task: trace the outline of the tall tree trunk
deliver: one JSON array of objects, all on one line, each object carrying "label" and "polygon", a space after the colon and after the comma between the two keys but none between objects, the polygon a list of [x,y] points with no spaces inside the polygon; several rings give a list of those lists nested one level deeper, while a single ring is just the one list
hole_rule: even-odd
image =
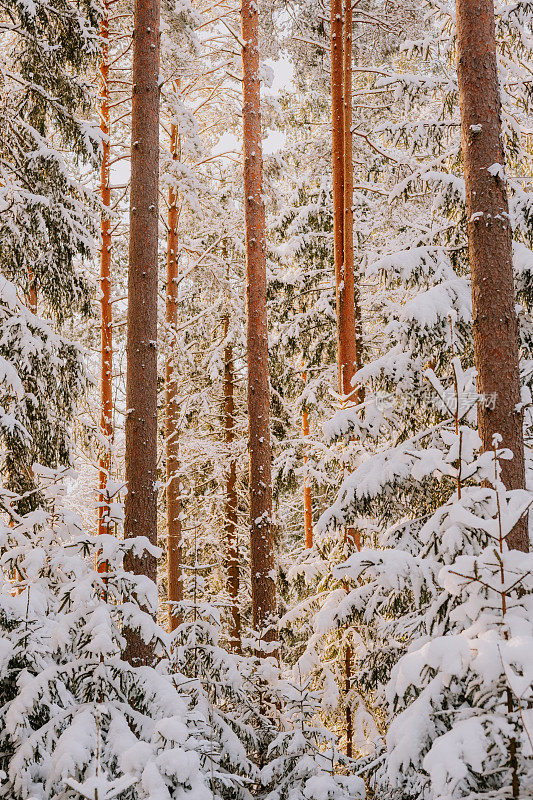
[{"label": "tall tree trunk", "polygon": [[349,363],[346,350],[347,333],[344,282],[344,122],[343,61],[343,15],[342,0],[331,0],[331,99],[332,121],[332,164],[333,198],[334,255],[337,321],[337,349],[339,394],[348,395],[352,389],[349,383]]},{"label": "tall tree trunk", "polygon": [[[501,478],[508,489],[525,488],[525,478],[522,412],[515,410],[520,401],[518,334],[512,262],[512,237],[504,171],[504,156],[501,120],[501,101],[498,80],[493,0],[456,0],[459,98],[468,226],[468,238],[472,286],[475,365],[478,373],[478,391],[490,401],[478,405],[478,424],[484,450],[492,450],[494,433],[502,435],[502,445],[513,452],[512,460],[501,461]],[[529,549],[527,519],[523,519],[506,539],[510,547],[525,551]]]},{"label": "tall tree trunk", "polygon": [[[334,211],[334,241],[339,243],[335,248],[335,269],[337,310],[338,368],[339,392],[346,402],[359,402],[359,393],[352,383],[353,376],[359,367],[360,350],[357,346],[356,297],[354,269],[353,214],[353,162],[352,113],[352,0],[344,0],[344,24],[342,17],[342,0],[332,0],[331,11],[332,95],[332,124]],[[349,699],[352,676],[352,647],[347,643],[345,653],[345,695],[346,753],[351,758],[353,749],[353,726],[352,711]],[[345,528],[344,539],[348,546],[360,549],[360,534],[354,527]],[[336,251],[342,244],[342,255]],[[342,183],[339,188],[340,176],[342,172]]]},{"label": "tall tree trunk", "polygon": [[[168,198],[167,271],[166,309],[167,343],[165,370],[165,426],[166,448],[166,495],[167,517],[167,571],[169,614],[169,631],[175,630],[181,620],[175,605],[183,600],[182,575],[181,571],[182,555],[181,488],[179,454],[179,410],[177,392],[177,381],[175,371],[173,354],[177,324],[178,280],[178,195],[174,188],[170,186]],[[171,128],[170,146],[172,158],[175,162],[178,157],[178,135],[177,126],[172,123]]]},{"label": "tall tree trunk", "polygon": [[[308,549],[312,548],[313,544],[312,498],[311,489],[307,475],[304,478],[303,496],[304,504],[304,524],[305,546]],[[305,438],[309,436],[309,418],[307,409],[304,405],[302,412],[302,434]],[[304,372],[302,376],[304,381],[307,382],[307,373]],[[307,463],[307,454],[304,457],[304,464]]]},{"label": "tall tree trunk", "polygon": [[[112,317],[111,294],[111,232],[110,209],[111,200],[110,183],[110,112],[109,89],[109,16],[108,5],[106,1],[101,25],[102,55],[100,70],[101,89],[100,100],[100,126],[102,134],[102,159],[100,177],[100,195],[103,208],[101,214],[100,292],[101,318],[101,377],[100,381],[101,401],[101,410],[100,431],[106,443],[104,452],[99,460],[99,487],[98,534],[108,533],[109,501],[107,485],[111,467],[112,421],[113,408],[112,391]],[[106,570],[105,565],[100,565],[101,569]]]},{"label": "tall tree trunk", "polygon": [[[127,492],[125,506],[125,537],[146,536],[152,544],[157,542],[157,343],[159,129],[159,0],[135,0],[134,11],[130,220],[127,337],[127,355],[125,455]],[[152,648],[144,643],[138,633],[128,629],[125,657],[133,664],[151,662],[153,655]],[[125,565],[127,569],[156,581],[156,558],[146,552],[143,556],[128,556]]]},{"label": "tall tree trunk", "polygon": [[[231,602],[230,645],[233,652],[240,653],[242,649],[241,642],[241,622],[238,601],[240,582],[239,550],[237,532],[237,484],[236,461],[230,450],[235,437],[235,430],[234,386],[235,382],[233,356],[233,348],[231,344],[226,344],[224,354],[224,417],[225,441],[228,448],[229,466],[229,471],[226,484],[226,502],[225,525],[227,548],[227,587]],[[224,337],[227,337],[229,329],[229,315],[225,315],[224,320]]]},{"label": "tall tree trunk", "polygon": [[356,391],[352,384],[353,377],[359,366],[358,362],[360,355],[357,348],[356,299],[356,293],[354,273],[353,208],[353,152],[352,129],[352,0],[345,0],[343,35],[343,169],[343,267],[341,283],[337,285],[339,324],[339,377],[340,393],[352,401],[356,401]]},{"label": "tall tree trunk", "polygon": [[[343,117],[342,163],[343,167],[343,226],[342,230],[343,252],[342,274],[340,282],[336,281],[337,285],[337,309],[339,390],[347,402],[358,402],[360,393],[352,382],[356,371],[360,365],[360,350],[357,346],[357,330],[360,326],[356,320],[356,292],[354,272],[353,207],[353,155],[352,120],[352,0],[345,0],[342,33],[343,46],[342,51]],[[360,549],[360,534],[353,528],[346,528],[345,539]],[[346,664],[351,663],[351,658],[347,658]]]},{"label": "tall tree trunk", "polygon": [[[266,264],[265,241],[265,215],[262,194],[263,173],[262,156],[258,32],[258,5],[256,0],[243,0],[241,11],[242,37],[243,91],[244,182],[247,280],[247,341],[250,480],[251,576],[253,625],[268,642],[276,638],[275,621],[277,609],[274,573],[275,563],[272,524],[271,446],[270,437]],[[270,626],[268,631],[264,633],[265,626]]]}]

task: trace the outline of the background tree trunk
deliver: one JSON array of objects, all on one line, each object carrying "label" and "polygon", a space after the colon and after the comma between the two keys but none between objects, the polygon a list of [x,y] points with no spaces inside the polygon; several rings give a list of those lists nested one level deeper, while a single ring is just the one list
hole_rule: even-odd
[{"label": "background tree trunk", "polygon": [[[233,348],[231,344],[227,344],[224,353],[224,415],[225,441],[228,448],[229,470],[226,485],[226,504],[225,525],[227,548],[227,587],[231,602],[231,618],[229,634],[230,646],[233,652],[241,653],[241,623],[238,602],[240,579],[239,550],[237,532],[237,482],[236,463],[230,449],[235,437],[234,428],[235,423],[234,406],[234,387],[235,383],[233,357]],[[224,337],[227,337],[229,329],[229,318],[227,314],[224,318]]]},{"label": "background tree trunk", "polygon": [[[312,501],[311,488],[309,484],[309,480],[306,475],[304,478],[303,496],[304,504],[304,524],[305,546],[309,550],[313,545],[313,531],[312,508]],[[308,410],[304,405],[302,412],[302,435],[307,438],[310,432]],[[307,373],[303,372],[303,379],[305,383],[307,380]],[[307,461],[307,454],[304,457],[304,465]]]},{"label": "background tree trunk", "polygon": [[[250,478],[251,571],[253,625],[267,641],[275,639],[276,633],[274,622],[277,613],[273,532],[271,524],[272,502],[270,425],[269,416],[270,399],[268,365],[267,296],[265,240],[265,217],[262,193],[262,155],[258,31],[258,8],[255,0],[243,0],[241,12],[242,36],[243,92],[244,181],[247,282],[247,341]],[[264,626],[270,626],[269,630],[263,635]]]},{"label": "background tree trunk", "polygon": [[[100,178],[100,196],[103,208],[101,215],[100,293],[101,317],[101,377],[100,381],[101,399],[101,410],[100,431],[106,442],[106,448],[99,461],[99,487],[98,534],[109,533],[109,498],[107,484],[111,468],[111,450],[113,431],[112,367],[113,363],[112,338],[111,273],[111,232],[110,209],[111,202],[110,181],[110,117],[109,94],[109,14],[106,2],[101,25],[102,53],[100,69],[101,90],[100,99],[100,127],[103,136]],[[107,571],[105,565],[100,565],[100,569]]]},{"label": "background tree trunk", "polygon": [[346,334],[348,330],[345,319],[346,310],[345,305],[346,296],[344,282],[344,110],[343,73],[344,69],[343,58],[343,13],[342,0],[331,0],[331,96],[332,118],[332,164],[333,198],[334,254],[337,322],[337,352],[339,391],[341,395],[349,394],[351,388],[349,382],[349,363],[346,350]]},{"label": "background tree trunk", "polygon": [[28,290],[26,298],[29,310],[36,315],[37,312],[37,290],[35,276],[30,266],[28,273]]},{"label": "background tree trunk", "polygon": [[[169,614],[169,630],[173,632],[180,623],[180,616],[174,604],[181,602],[183,598],[183,592],[181,568],[182,558],[181,487],[179,453],[179,411],[173,353],[177,324],[178,279],[178,198],[176,190],[170,187],[168,200],[167,273],[166,307],[167,347],[165,369],[165,427],[166,449],[166,495],[167,517],[167,571]],[[174,161],[178,159],[178,133],[176,124],[171,124],[170,150]]]},{"label": "background tree trunk", "polygon": [[[456,0],[459,97],[468,225],[468,235],[473,305],[475,362],[478,373],[478,391],[488,399],[493,397],[494,403],[480,403],[478,407],[478,423],[484,449],[491,450],[493,434],[497,433],[502,435],[502,445],[513,452],[512,460],[501,461],[502,479],[508,489],[525,488],[525,476],[522,413],[516,410],[520,397],[518,330],[513,279],[512,240],[505,178],[501,120],[501,101],[498,80],[493,0]],[[523,519],[510,534],[507,541],[510,547],[526,551],[529,547],[527,520]]]},{"label": "background tree trunk", "polygon": [[355,300],[356,296],[354,272],[353,211],[353,152],[352,129],[352,0],[345,0],[343,35],[343,120],[342,128],[343,138],[343,227],[342,231],[343,241],[343,254],[342,281],[337,290],[339,321],[339,364],[340,376],[339,381],[340,393],[354,402],[356,398],[352,380],[358,366],[358,352],[356,334]]},{"label": "background tree trunk", "polygon": [[[342,163],[343,178],[342,189],[342,207],[338,213],[342,213],[342,232],[337,233],[343,245],[342,270],[340,275],[336,259],[337,314],[339,391],[346,403],[359,402],[359,393],[352,383],[353,376],[360,365],[360,350],[357,345],[357,332],[361,320],[356,320],[356,294],[354,269],[353,214],[353,155],[352,122],[352,0],[344,0],[344,20],[339,33],[342,43],[339,53],[335,52],[335,78],[342,81],[342,150],[338,160]],[[352,660],[352,647],[347,643],[345,651],[345,698],[346,754],[351,758],[353,751],[353,721],[350,701]],[[349,548],[355,547],[360,550],[360,533],[355,528],[349,527],[344,530],[344,539]],[[332,34],[332,82],[333,78],[333,53],[337,50]],[[342,13],[342,6],[339,2],[339,17]]]},{"label": "background tree trunk", "polygon": [[[134,14],[130,216],[127,337],[126,424],[126,443],[125,452],[127,492],[125,506],[125,537],[144,536],[155,544],[157,539],[157,328],[158,248],[159,108],[159,0],[135,0]],[[152,651],[135,632],[128,630],[125,657],[132,663],[149,663],[153,656]],[[156,582],[156,558],[146,553],[142,557],[130,556],[125,565],[132,573],[145,575]]]}]

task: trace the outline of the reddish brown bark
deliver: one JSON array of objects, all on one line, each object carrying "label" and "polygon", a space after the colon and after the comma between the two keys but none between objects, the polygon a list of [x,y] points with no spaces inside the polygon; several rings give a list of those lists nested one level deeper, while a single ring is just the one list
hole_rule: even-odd
[{"label": "reddish brown bark", "polygon": [[[130,218],[127,337],[127,355],[125,455],[127,492],[125,506],[125,537],[146,536],[154,545],[157,540],[157,341],[159,131],[159,0],[135,0],[134,13]],[[152,648],[145,644],[136,632],[128,630],[125,657],[132,663],[149,663],[153,657]],[[143,556],[129,556],[125,562],[126,568],[136,574],[142,574],[156,582],[156,558],[146,552]]]},{"label": "reddish brown bark", "polygon": [[[100,432],[106,442],[105,449],[99,460],[99,485],[98,534],[108,533],[109,505],[107,486],[111,465],[111,448],[113,432],[112,423],[113,406],[112,393],[112,317],[111,294],[111,234],[110,211],[111,198],[110,185],[110,112],[109,89],[109,34],[108,7],[106,2],[101,25],[102,53],[100,68],[100,127],[102,134],[102,158],[100,176],[100,197],[103,208],[101,214],[100,290],[101,322],[101,376],[100,380],[101,406]],[[101,571],[106,571],[106,565],[100,565]]]},{"label": "reddish brown bark", "polygon": [[[309,550],[313,545],[313,532],[312,509],[312,501],[311,490],[307,474],[304,478],[303,496],[304,504],[304,525],[305,547]],[[310,431],[308,409],[304,406],[302,412],[302,436],[308,437]],[[307,375],[303,372],[303,377],[304,383],[307,379]],[[304,457],[304,464],[307,463],[307,454]]]},{"label": "reddish brown bark", "polygon": [[[265,246],[265,216],[262,195],[262,155],[257,3],[253,0],[243,0],[241,9],[243,80],[244,195],[245,209],[247,284],[247,344],[248,388],[247,393],[249,425],[251,558],[251,576],[253,625],[268,642],[276,637],[274,622],[277,611],[274,571],[275,565],[273,534],[271,522],[272,504],[268,356],[266,259]],[[271,627],[264,635],[265,626]]]},{"label": "reddish brown bark", "polygon": [[[492,398],[495,403],[480,403],[478,407],[478,427],[485,451],[492,450],[493,435],[497,433],[502,435],[502,445],[513,452],[512,460],[501,461],[501,478],[508,489],[525,488],[525,479],[522,413],[516,410],[520,397],[518,331],[513,280],[512,239],[505,179],[503,174],[504,156],[501,120],[501,100],[498,81],[493,0],[456,0],[459,98],[468,226],[468,238],[472,287],[474,346],[475,362],[478,374],[478,391],[487,398]],[[523,519],[508,536],[508,546],[525,551],[529,549],[527,520]],[[494,165],[495,175],[489,170]]]},{"label": "reddish brown bark", "polygon": [[[349,366],[346,348],[346,340],[347,327],[345,323],[346,299],[344,288],[344,136],[343,43],[342,0],[331,0],[331,96],[332,118],[332,164],[333,198],[334,255],[337,321],[337,349],[339,393],[346,396],[351,392]],[[348,385],[348,392],[344,389]]]},{"label": "reddish brown bark", "polygon": [[[230,614],[231,618],[229,636],[231,649],[235,652],[240,653],[242,649],[241,642],[241,622],[238,601],[240,581],[239,549],[237,531],[237,483],[236,462],[231,450],[235,435],[234,427],[235,423],[234,389],[235,383],[233,356],[233,348],[231,344],[227,344],[224,353],[224,417],[225,441],[228,448],[229,470],[226,486],[226,502],[225,525],[227,548],[227,587],[231,602]],[[227,337],[229,329],[229,316],[225,315],[224,320],[224,336]]]},{"label": "reddish brown bark", "polygon": [[28,307],[32,313],[37,314],[37,289],[35,276],[30,266],[28,273],[28,286],[27,301]]},{"label": "reddish brown bark", "polygon": [[[342,153],[343,175],[343,253],[342,276],[340,283],[336,280],[337,289],[339,393],[344,396],[346,402],[360,402],[360,392],[353,385],[353,377],[360,366],[360,350],[357,332],[360,327],[360,319],[356,321],[356,293],[354,271],[353,211],[353,157],[352,120],[352,0],[345,0],[344,11],[344,23],[342,27],[343,46],[342,67],[343,95],[343,134]],[[360,549],[360,534],[352,527],[345,530],[345,539]],[[347,657],[347,666],[352,659]]]},{"label": "reddish brown bark", "polygon": [[[337,351],[339,392],[345,403],[361,402],[363,392],[353,385],[353,376],[361,365],[360,328],[360,313],[354,273],[353,212],[353,161],[352,114],[352,0],[344,0],[344,22],[342,18],[342,0],[332,0],[331,11],[332,99],[332,132],[335,276],[337,309]],[[346,753],[351,758],[353,747],[353,722],[349,696],[351,684],[352,647],[347,644],[345,654],[345,691]],[[360,532],[350,526],[344,530],[344,541],[360,550]]]},{"label": "reddish brown bark", "polygon": [[339,392],[346,399],[353,398],[352,378],[355,372],[357,359],[356,335],[353,238],[353,180],[351,123],[352,117],[351,86],[351,5],[346,2],[346,12],[349,16],[348,25],[343,25],[343,9],[342,0],[331,0],[331,79],[332,135],[333,198],[334,252],[337,319],[337,340]]},{"label": "reddish brown bark", "polygon": [[342,155],[343,165],[343,256],[341,281],[337,283],[337,299],[339,319],[339,386],[341,394],[353,401],[358,400],[352,382],[353,376],[360,365],[359,360],[360,354],[357,347],[356,300],[356,291],[354,273],[353,206],[353,152],[352,129],[352,0],[345,0],[345,7],[343,31],[343,151]]},{"label": "reddish brown bark", "polygon": [[344,290],[342,307],[343,327],[343,338],[347,337],[343,356],[345,365],[343,371],[344,382],[343,393],[346,394],[351,389],[352,393],[351,398],[356,404],[364,401],[364,387],[352,385],[354,373],[362,367],[362,333],[361,324],[360,293],[356,278],[354,255],[354,227],[353,204],[354,185],[353,172],[353,143],[352,124],[353,120],[352,77],[353,72],[352,63],[352,34],[353,20],[352,0],[345,0],[345,11],[343,35],[343,82],[344,104],[343,132],[344,140],[344,216],[343,235],[344,255],[343,259],[344,279]]},{"label": "reddish brown bark", "polygon": [[[166,306],[167,346],[165,369],[165,426],[166,448],[166,495],[167,517],[167,571],[169,614],[169,630],[173,632],[180,623],[181,619],[175,605],[183,600],[182,572],[181,570],[182,556],[181,490],[179,452],[179,409],[177,391],[177,377],[175,373],[173,352],[177,322],[178,282],[178,198],[176,190],[171,186],[168,197],[167,274]],[[171,134],[170,149],[174,162],[178,157],[178,133],[176,124],[171,124]]]}]

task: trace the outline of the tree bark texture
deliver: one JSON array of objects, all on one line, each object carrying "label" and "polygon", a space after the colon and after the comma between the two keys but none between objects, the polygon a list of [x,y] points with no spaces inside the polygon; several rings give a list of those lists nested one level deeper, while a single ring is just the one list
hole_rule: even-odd
[{"label": "tree bark texture", "polygon": [[[134,14],[130,218],[127,337],[127,355],[125,455],[127,492],[125,506],[125,537],[145,536],[155,545],[157,538],[157,326],[158,248],[159,108],[159,0],[135,0]],[[151,647],[145,644],[136,632],[128,630],[125,656],[132,664],[149,663],[153,656]],[[128,556],[125,565],[132,573],[145,575],[156,582],[156,558],[146,553],[140,557]]]},{"label": "tree bark texture", "polygon": [[277,613],[274,547],[271,519],[272,508],[271,457],[269,410],[270,402],[268,366],[267,299],[265,238],[265,215],[262,194],[262,154],[258,32],[258,8],[256,0],[243,0],[241,9],[243,81],[244,192],[246,241],[247,296],[247,350],[248,384],[247,392],[249,429],[251,558],[251,574],[253,626],[267,642],[276,638],[275,619]]},{"label": "tree bark texture", "polygon": [[[239,548],[237,530],[237,481],[236,462],[231,450],[235,435],[234,427],[235,423],[234,391],[235,383],[233,356],[233,348],[231,344],[226,344],[224,352],[224,417],[225,441],[228,449],[229,469],[226,484],[226,503],[225,526],[227,549],[227,587],[231,605],[230,610],[231,619],[229,635],[232,652],[241,653],[241,622],[238,601],[240,581]],[[224,337],[227,338],[229,330],[229,318],[227,314],[224,318]]]},{"label": "tree bark texture", "polygon": [[29,310],[34,314],[38,313],[37,312],[37,289],[35,276],[31,267],[29,267],[28,274],[28,290],[26,298]]},{"label": "tree bark texture", "polygon": [[337,349],[339,392],[342,396],[351,393],[349,359],[346,345],[348,329],[346,318],[346,295],[344,281],[344,110],[343,13],[342,0],[331,0],[331,97],[332,119],[332,163],[333,199],[334,255],[337,322]]},{"label": "tree bark texture", "polygon": [[[475,362],[478,374],[478,390],[487,400],[478,404],[478,426],[485,450],[492,450],[493,434],[502,435],[502,446],[513,451],[513,459],[501,462],[501,478],[508,489],[519,489],[525,486],[523,427],[522,413],[516,410],[520,400],[518,333],[512,263],[512,238],[505,178],[501,118],[501,101],[498,78],[493,0],[456,0],[457,24],[457,55],[462,148],[465,181],[469,252],[472,286],[474,347]],[[510,547],[526,551],[529,547],[527,521],[523,519],[510,534],[507,541]]]},{"label": "tree bark texture", "polygon": [[[343,259],[341,284],[337,283],[338,313],[338,352],[339,390],[347,402],[353,403],[361,400],[360,391],[351,383],[356,371],[360,366],[360,347],[358,347],[358,330],[360,333],[360,319],[356,319],[356,292],[354,270],[353,211],[353,151],[352,128],[352,0],[345,0],[342,30],[343,139],[342,144],[343,186]],[[360,549],[360,533],[353,528],[346,528],[345,539]]]},{"label": "tree bark texture", "polygon": [[343,201],[342,205],[343,217],[342,233],[343,243],[342,277],[337,286],[337,298],[339,318],[339,381],[340,393],[352,401],[357,401],[357,394],[352,382],[353,377],[360,364],[360,351],[357,333],[360,326],[356,317],[356,291],[354,271],[353,208],[353,156],[352,121],[352,0],[345,0],[342,55],[343,61],[343,120],[342,124],[343,146],[342,160],[343,164]]},{"label": "tree bark texture", "polygon": [[[353,152],[352,127],[352,0],[345,0],[343,21],[342,0],[331,0],[331,41],[332,127],[334,252],[337,311],[337,349],[339,392],[345,403],[359,402],[360,394],[351,381],[360,364],[360,349],[357,345],[360,331],[360,316],[356,322],[356,292],[354,270],[353,213]],[[351,758],[353,747],[353,722],[350,701],[352,649],[347,643],[345,654],[345,693],[346,753]],[[344,542],[360,550],[360,532],[349,526],[344,532]]]},{"label": "tree bark texture", "polygon": [[[313,530],[312,507],[312,500],[311,489],[307,475],[304,478],[303,496],[304,506],[304,525],[305,547],[309,550],[313,545]],[[309,416],[307,408],[304,406],[302,412],[302,434],[306,439],[309,435],[310,430],[309,423]],[[307,379],[307,374],[303,372],[303,379],[305,383]],[[304,457],[304,465],[307,461],[307,454]]]},{"label": "tree bark texture", "polygon": [[343,227],[344,265],[343,330],[345,326],[348,339],[345,345],[346,351],[345,359],[346,363],[344,370],[346,374],[344,394],[351,390],[350,399],[357,403],[362,403],[364,399],[364,388],[360,386],[356,387],[352,385],[353,375],[362,367],[362,327],[360,301],[360,291],[356,274],[354,254],[354,226],[353,203],[354,186],[353,173],[353,137],[352,128],[353,118],[352,79],[353,71],[352,62],[353,46],[352,41],[353,17],[352,0],[345,0],[345,7],[343,41],[343,82],[344,104],[343,134],[344,138],[344,223]]},{"label": "tree bark texture", "polygon": [[[113,413],[112,382],[113,353],[112,348],[111,264],[111,232],[110,209],[111,202],[110,181],[110,112],[109,89],[109,25],[108,6],[106,2],[101,25],[102,53],[100,68],[100,127],[102,134],[102,158],[100,174],[100,197],[102,205],[101,220],[100,289],[101,324],[101,375],[100,379],[101,407],[100,432],[106,443],[105,450],[99,459],[99,481],[98,534],[109,533],[109,498],[107,488],[111,467],[111,449],[113,433],[112,417]],[[100,565],[100,569],[106,571],[106,565]]]},{"label": "tree bark texture", "polygon": [[[167,575],[169,610],[168,617],[170,631],[176,630],[181,620],[175,605],[183,600],[182,574],[181,570],[182,558],[181,487],[179,452],[179,409],[173,351],[175,346],[177,323],[178,279],[178,197],[175,189],[170,186],[168,198],[167,269],[166,307],[167,347],[165,369],[165,416],[166,482],[167,538]],[[178,157],[178,132],[176,124],[171,124],[170,150],[174,162]]]}]

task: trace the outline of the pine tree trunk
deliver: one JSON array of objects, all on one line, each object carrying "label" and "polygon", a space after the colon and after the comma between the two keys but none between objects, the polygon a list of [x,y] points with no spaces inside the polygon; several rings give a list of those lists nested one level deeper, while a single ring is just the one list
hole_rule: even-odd
[{"label": "pine tree trunk", "polygon": [[[343,256],[342,261],[342,273],[339,280],[336,264],[339,393],[345,398],[345,402],[359,402],[359,392],[353,385],[352,379],[360,364],[360,349],[357,345],[360,328],[360,319],[356,320],[356,292],[354,270],[353,211],[353,160],[352,113],[352,0],[344,0],[344,23],[341,27],[342,44],[340,60],[342,67],[342,98],[343,102],[342,141],[343,194],[342,203],[343,222],[342,229]],[[352,647],[347,643],[345,654],[345,692],[346,752],[348,757],[352,757],[353,745],[353,726],[352,711],[349,698],[352,676]],[[360,534],[354,527],[345,528],[344,539],[348,546],[360,549]]]},{"label": "pine tree trunk", "polygon": [[[493,435],[497,433],[502,435],[502,445],[513,452],[512,460],[502,461],[502,480],[508,489],[525,488],[525,476],[522,413],[516,410],[520,397],[518,334],[512,262],[512,239],[505,179],[501,118],[501,101],[498,80],[493,0],[456,0],[459,98],[468,226],[468,236],[472,289],[475,362],[478,374],[478,390],[487,400],[478,404],[478,426],[485,450],[492,450]],[[510,547],[525,551],[529,549],[527,522],[524,518],[512,531],[507,540]]]},{"label": "pine tree trunk", "polygon": [[[100,296],[101,314],[101,377],[100,381],[101,399],[101,409],[100,432],[106,443],[106,448],[99,461],[99,489],[98,534],[108,533],[109,501],[107,486],[111,466],[112,422],[113,407],[112,392],[112,317],[111,294],[111,233],[110,210],[111,199],[110,184],[110,139],[109,70],[109,35],[108,6],[106,2],[101,26],[102,56],[100,68],[101,91],[100,100],[100,126],[102,134],[102,157],[100,177],[100,195],[103,208],[101,215]],[[100,565],[100,569],[106,571],[105,565]]]},{"label": "pine tree trunk", "polygon": [[[227,548],[227,587],[231,602],[230,614],[231,618],[229,637],[232,651],[238,653],[242,652],[241,639],[241,624],[238,600],[240,581],[239,550],[237,532],[237,483],[236,462],[230,450],[235,437],[234,380],[233,348],[231,344],[227,344],[224,351],[224,417],[225,441],[228,448],[229,470],[226,486],[226,502],[225,525]],[[224,337],[227,337],[229,329],[229,316],[225,315],[224,320]]]},{"label": "pine tree trunk", "polygon": [[[177,324],[178,281],[178,195],[172,186],[169,190],[168,203],[167,267],[166,319],[167,331],[167,348],[165,370],[165,426],[166,448],[166,495],[167,517],[167,571],[169,614],[169,630],[174,631],[181,621],[175,605],[183,600],[183,593],[181,567],[182,559],[181,484],[179,473],[179,411],[173,353]],[[176,125],[172,123],[170,147],[173,160],[178,159],[178,134]]]},{"label": "pine tree trunk", "polygon": [[[354,229],[353,206],[354,183],[353,178],[353,135],[352,131],[353,117],[352,84],[353,20],[352,0],[345,0],[344,43],[343,63],[344,93],[344,217],[343,239],[344,243],[344,260],[346,319],[346,328],[354,333],[347,344],[346,367],[349,375],[350,387],[355,373],[362,367],[362,326],[360,302],[360,290],[358,285],[354,260]],[[354,403],[362,403],[364,399],[364,387],[352,387]]]},{"label": "pine tree trunk", "polygon": [[[258,6],[256,0],[243,0],[241,12],[242,33],[243,95],[244,179],[247,279],[247,339],[250,482],[251,567],[253,625],[267,641],[275,639],[276,632],[274,623],[277,611],[274,571],[275,567],[273,534],[271,522],[272,505],[268,354],[266,261],[265,244],[265,215],[262,194],[262,155],[258,31]],[[264,634],[265,625],[271,628]]]},{"label": "pine tree trunk", "polygon": [[[135,0],[134,17],[130,221],[127,336],[127,355],[125,456],[127,492],[125,506],[125,537],[146,536],[152,544],[157,542],[157,307],[158,265],[159,75],[159,0]],[[125,656],[132,664],[149,663],[153,658],[152,648],[144,643],[137,633],[128,630]],[[156,558],[146,553],[142,557],[130,556],[124,562],[128,570],[156,581]]]},{"label": "pine tree trunk", "polygon": [[[305,546],[308,549],[312,548],[313,544],[312,498],[308,477],[306,475],[304,478],[303,496],[304,504],[304,524]],[[302,433],[303,437],[308,437],[310,429],[308,411],[304,405],[302,412]],[[303,379],[305,383],[307,379],[307,374],[303,372]],[[304,457],[304,464],[307,463],[307,454]]]},{"label": "pine tree trunk", "polygon": [[339,392],[342,396],[351,392],[349,366],[346,349],[347,334],[344,282],[344,134],[343,49],[343,15],[342,0],[331,0],[331,98],[332,120],[332,164],[333,198],[334,255],[337,321],[337,351]]},{"label": "pine tree trunk", "polygon": [[342,283],[337,285],[339,324],[339,345],[340,393],[354,401],[355,397],[352,380],[358,366],[358,356],[356,334],[355,302],[356,298],[354,271],[353,210],[353,155],[352,128],[352,0],[345,0],[345,6],[343,32],[343,203],[343,262]]},{"label": "pine tree trunk", "polygon": [[[343,174],[343,267],[341,284],[337,283],[338,313],[338,344],[339,393],[350,403],[359,401],[359,393],[352,381],[356,371],[360,366],[360,350],[357,346],[357,329],[361,327],[356,322],[356,295],[354,271],[353,206],[353,157],[352,120],[352,0],[345,0],[344,12],[343,39],[343,67],[342,71],[343,89],[343,150],[342,154]],[[360,548],[360,534],[353,528],[347,528],[345,532],[345,540]],[[347,664],[352,662],[347,658]]]}]

